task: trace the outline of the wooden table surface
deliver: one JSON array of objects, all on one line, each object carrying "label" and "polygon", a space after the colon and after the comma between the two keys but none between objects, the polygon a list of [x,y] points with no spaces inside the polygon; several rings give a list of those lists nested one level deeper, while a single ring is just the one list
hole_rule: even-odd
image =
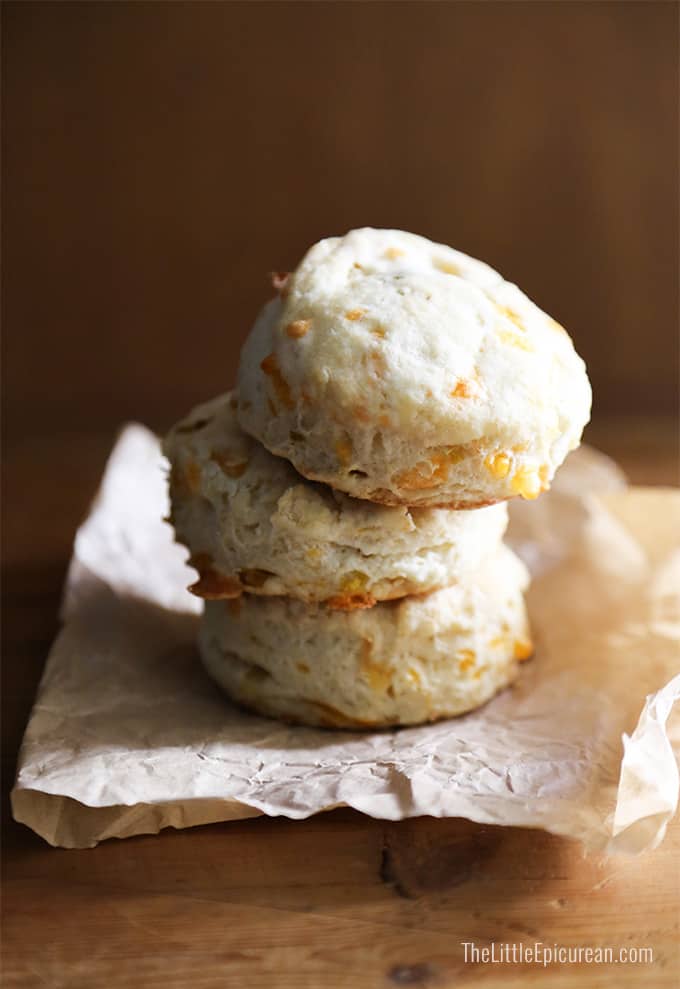
[{"label": "wooden table surface", "polygon": [[[680,820],[674,822],[661,848],[634,860],[585,857],[579,845],[541,832],[425,818],[395,823],[375,821],[351,811],[335,811],[301,822],[262,818],[120,841],[114,839],[87,851],[54,850],[9,817],[7,796],[13,777],[17,750],[47,650],[56,631],[59,594],[75,528],[93,493],[112,437],[80,434],[16,440],[5,453],[3,733],[4,987],[140,987],[210,989],[220,987],[300,987],[495,986],[678,987],[680,960],[678,947]],[[630,421],[593,427],[588,438],[617,457],[635,483],[677,483],[677,437],[673,424]],[[498,943],[653,948],[654,963],[550,965],[465,963],[463,941],[482,947]]]}]

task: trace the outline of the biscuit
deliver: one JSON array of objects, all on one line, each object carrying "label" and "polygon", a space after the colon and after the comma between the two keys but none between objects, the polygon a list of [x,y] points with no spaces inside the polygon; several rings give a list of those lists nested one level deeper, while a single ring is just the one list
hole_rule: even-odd
[{"label": "biscuit", "polygon": [[346,609],[366,607],[378,602],[447,585],[478,567],[482,560],[497,549],[507,524],[507,506],[498,505],[474,512],[382,506],[347,496],[301,477],[286,460],[274,456],[239,428],[234,410],[235,398],[231,393],[199,406],[170,432],[163,445],[171,466],[171,517],[179,541],[190,547],[191,562],[201,576],[191,589],[204,598],[230,598],[244,591],[259,595],[288,595],[308,601],[327,601],[331,607]]},{"label": "biscuit", "polygon": [[275,454],[288,458],[305,477],[325,482],[353,496],[388,505],[475,508],[519,495],[532,499],[545,489],[568,452],[577,446],[590,411],[591,393],[584,365],[563,328],[490,267],[455,250],[406,232],[365,228],[316,243],[288,279],[276,278],[280,295],[263,309],[243,349],[238,376],[239,418],[242,427]]},{"label": "biscuit", "polygon": [[342,612],[285,598],[258,598],[246,595],[235,601],[207,601],[201,624],[199,646],[206,670],[236,702],[259,713],[296,723],[341,728],[367,728],[424,723],[476,709],[515,678],[520,660],[528,658],[532,651],[522,592],[529,578],[522,562],[503,545],[474,575],[457,584],[432,593],[379,604],[369,610]]}]

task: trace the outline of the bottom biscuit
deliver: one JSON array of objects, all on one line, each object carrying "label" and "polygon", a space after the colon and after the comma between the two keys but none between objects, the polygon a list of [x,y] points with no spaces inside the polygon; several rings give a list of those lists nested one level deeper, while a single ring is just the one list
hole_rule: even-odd
[{"label": "bottom biscuit", "polygon": [[233,602],[207,601],[201,624],[200,649],[207,672],[237,703],[268,716],[304,725],[358,729],[418,724],[458,715],[478,707],[515,678],[519,662],[532,653],[523,594],[529,579],[523,563],[504,545],[476,573],[463,582],[431,593],[378,604],[368,611],[340,612],[287,598],[259,598],[247,595]]}]

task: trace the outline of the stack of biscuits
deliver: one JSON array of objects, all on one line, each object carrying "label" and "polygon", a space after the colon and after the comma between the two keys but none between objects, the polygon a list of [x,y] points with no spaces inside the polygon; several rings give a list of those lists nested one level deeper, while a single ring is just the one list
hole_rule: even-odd
[{"label": "stack of biscuits", "polygon": [[170,465],[171,521],[199,577],[189,589],[205,600],[199,647],[205,668],[235,702],[262,714],[308,725],[357,728],[417,724],[470,711],[511,682],[532,649],[523,596],[529,577],[523,564],[503,543],[509,497],[534,498],[546,488],[569,451],[577,447],[590,410],[590,389],[584,365],[563,328],[490,267],[455,250],[402,231],[365,229],[316,243],[292,274],[273,276],[277,297],[263,308],[242,350],[236,390],[199,406],[172,429],[163,446]]}]

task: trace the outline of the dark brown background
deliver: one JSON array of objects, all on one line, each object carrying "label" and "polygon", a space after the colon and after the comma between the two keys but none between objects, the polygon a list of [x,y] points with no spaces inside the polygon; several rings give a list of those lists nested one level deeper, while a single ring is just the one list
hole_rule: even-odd
[{"label": "dark brown background", "polygon": [[7,3],[4,8],[4,314],[6,427],[12,441],[29,432],[111,430],[124,418],[138,418],[162,429],[192,404],[231,385],[238,348],[268,290],[266,272],[292,266],[311,241],[361,224],[403,227],[452,244],[497,266],[568,327],[590,368],[596,398],[595,415],[673,412],[677,403],[678,121],[677,3],[57,3]]}]

